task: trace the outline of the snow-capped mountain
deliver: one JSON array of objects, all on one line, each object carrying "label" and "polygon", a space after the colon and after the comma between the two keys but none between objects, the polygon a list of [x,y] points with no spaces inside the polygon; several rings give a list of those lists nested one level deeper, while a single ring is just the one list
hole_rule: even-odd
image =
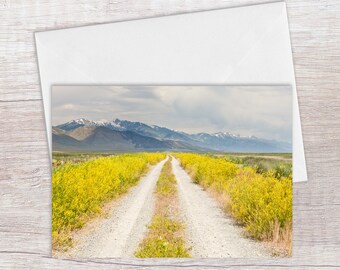
[{"label": "snow-capped mountain", "polygon": [[[76,129],[77,128],[83,126],[95,126],[100,127],[100,126],[109,128],[113,130],[125,130],[125,128],[121,127],[118,119],[115,120],[110,122],[106,121],[94,121],[83,118],[79,118],[81,119],[72,120],[68,122],[57,126],[57,128],[67,131]],[[118,122],[114,122],[117,120],[118,120]]]},{"label": "snow-capped mountain", "polygon": [[[81,118],[54,127],[53,132],[55,139],[58,143],[58,148],[64,148],[61,143],[66,140],[66,136],[70,136],[71,139],[67,138],[68,146],[74,139],[84,144],[82,147],[89,149],[96,149],[96,145],[101,145],[97,150],[109,149],[114,151],[119,140],[119,150],[123,151],[126,147],[130,150],[136,148],[136,151],[141,149],[193,151],[246,152],[291,152],[292,148],[291,144],[272,140],[261,139],[254,136],[243,137],[239,135],[235,135],[228,132],[188,134],[184,132],[154,125],[150,125],[140,122],[134,122],[125,120],[115,119],[111,121],[94,121]],[[86,137],[91,135],[94,139],[91,141]],[[90,145],[92,141],[97,143],[93,145]],[[128,143],[128,147],[123,143],[123,141]],[[77,142],[75,148],[80,148]],[[104,143],[99,142],[100,138]]]},{"label": "snow-capped mountain", "polygon": [[155,138],[162,139],[168,137],[168,139],[176,139],[176,138],[180,140],[187,136],[188,137],[190,136],[183,132],[176,131],[168,128],[162,127],[155,125],[149,125],[139,122],[133,122],[125,120],[115,119],[111,121],[94,121],[82,118],[74,120],[72,120],[66,123],[56,126],[58,128],[67,131],[73,130],[79,127],[84,126],[89,126],[104,127],[108,128],[112,130],[121,131],[133,131],[146,136],[157,137]]}]

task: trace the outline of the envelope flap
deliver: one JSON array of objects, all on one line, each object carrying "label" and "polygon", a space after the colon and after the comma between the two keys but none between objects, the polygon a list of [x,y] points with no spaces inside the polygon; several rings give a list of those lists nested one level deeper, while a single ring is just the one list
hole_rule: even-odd
[{"label": "envelope flap", "polygon": [[[283,2],[269,5],[260,5],[187,14],[149,19],[76,28],[59,31],[60,30],[37,34],[37,41],[51,50],[58,58],[62,58],[74,68],[84,70],[78,74],[86,74],[87,79],[82,76],[79,78],[84,83],[83,79],[89,82],[97,81],[103,83],[122,83],[122,79],[128,83],[139,83],[148,84],[153,83],[156,75],[159,83],[225,83],[229,73],[237,67],[254,43],[258,43],[263,40],[262,36],[272,29],[278,19],[282,15],[284,8]],[[267,39],[268,45],[260,43],[269,54],[273,51],[282,51],[282,45],[288,42],[276,43],[268,35]],[[257,81],[265,82],[266,77],[261,76]],[[78,78],[73,76],[71,83],[76,83]],[[276,59],[271,59],[271,64]],[[197,82],[198,77],[202,79]],[[100,47],[100,52],[96,49]]]}]

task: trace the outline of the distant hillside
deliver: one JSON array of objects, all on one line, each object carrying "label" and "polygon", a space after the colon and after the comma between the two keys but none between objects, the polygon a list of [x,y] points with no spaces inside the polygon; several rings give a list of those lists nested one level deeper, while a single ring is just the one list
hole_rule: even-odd
[{"label": "distant hillside", "polygon": [[189,134],[164,127],[137,122],[116,119],[110,122],[98,121],[94,121],[83,119],[73,120],[52,128],[53,138],[53,150],[58,151],[156,151],[207,151],[230,152],[291,152],[292,148],[291,144],[277,141],[258,138],[253,136],[245,137],[231,134],[227,132]]}]

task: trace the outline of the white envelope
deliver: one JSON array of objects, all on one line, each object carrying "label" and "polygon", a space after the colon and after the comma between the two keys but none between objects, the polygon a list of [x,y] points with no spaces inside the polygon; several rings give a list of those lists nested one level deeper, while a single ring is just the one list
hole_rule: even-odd
[{"label": "white envelope", "polygon": [[42,32],[35,33],[39,67],[50,152],[51,154],[51,86],[57,84],[74,84],[91,85],[96,84],[119,85],[125,84],[156,85],[199,85],[234,84],[240,85],[283,84],[292,85],[294,97],[293,108],[293,174],[294,182],[307,181],[307,175],[295,80],[286,8],[284,1],[276,3],[248,6],[137,20]]}]

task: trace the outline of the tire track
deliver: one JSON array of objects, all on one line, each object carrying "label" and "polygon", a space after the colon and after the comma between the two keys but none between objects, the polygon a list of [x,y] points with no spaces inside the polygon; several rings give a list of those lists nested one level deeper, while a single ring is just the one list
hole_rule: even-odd
[{"label": "tire track", "polygon": [[209,258],[219,258],[232,257],[236,258],[247,257],[270,257],[270,254],[263,244],[243,237],[241,228],[235,225],[232,219],[227,217],[223,211],[219,207],[216,201],[212,198],[198,185],[193,183],[190,177],[180,165],[179,161],[173,157],[172,160],[173,172],[177,180],[178,186],[178,192],[180,200],[180,205],[186,227],[186,237],[188,242],[188,246],[192,247],[191,253],[192,257]]},{"label": "tire track", "polygon": [[137,248],[140,241],[142,240],[147,229],[146,225],[149,223],[152,217],[154,205],[154,198],[153,193],[162,168],[164,164],[168,159],[168,157],[153,167],[146,176],[142,177],[138,184],[130,189],[127,195],[121,198],[117,203],[107,219],[102,220],[94,229],[85,235],[79,237],[78,242],[74,248],[68,252],[68,257],[83,258],[129,258],[133,257],[134,252]]}]

